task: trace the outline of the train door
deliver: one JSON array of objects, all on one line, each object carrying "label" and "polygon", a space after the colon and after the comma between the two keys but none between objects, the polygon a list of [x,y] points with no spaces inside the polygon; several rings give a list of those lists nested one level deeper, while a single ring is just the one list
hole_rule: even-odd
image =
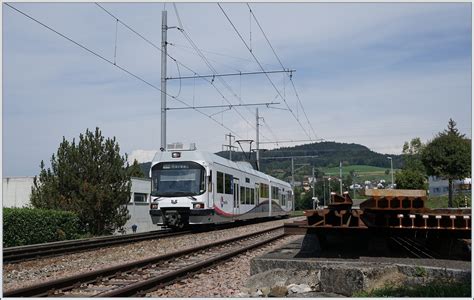
[{"label": "train door", "polygon": [[233,195],[233,215],[238,215],[240,210],[240,193],[239,180],[236,178],[234,178]]}]

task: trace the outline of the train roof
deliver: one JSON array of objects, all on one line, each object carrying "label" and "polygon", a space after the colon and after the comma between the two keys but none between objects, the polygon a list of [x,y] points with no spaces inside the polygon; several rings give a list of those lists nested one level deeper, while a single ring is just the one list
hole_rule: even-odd
[{"label": "train roof", "polygon": [[[235,162],[222,157],[210,152],[193,150],[195,151],[178,151],[158,151],[155,155],[152,161],[152,166],[159,162],[186,161],[204,161],[212,164],[216,163],[222,165],[248,173],[257,176],[267,178],[269,181],[291,187],[289,183],[266,174],[257,170],[253,169],[249,163],[241,162]],[[180,152],[180,158],[173,158],[172,155],[173,152]]]}]

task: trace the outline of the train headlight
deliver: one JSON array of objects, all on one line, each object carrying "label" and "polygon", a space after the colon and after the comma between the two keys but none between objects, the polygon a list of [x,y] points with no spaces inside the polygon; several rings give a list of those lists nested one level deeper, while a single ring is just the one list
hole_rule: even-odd
[{"label": "train headlight", "polygon": [[193,209],[203,209],[204,207],[204,203],[194,203],[193,205]]},{"label": "train headlight", "polygon": [[179,152],[172,152],[172,158],[180,158],[181,157],[181,153]]},{"label": "train headlight", "polygon": [[151,203],[150,205],[150,209],[158,209],[159,206],[158,203]]}]

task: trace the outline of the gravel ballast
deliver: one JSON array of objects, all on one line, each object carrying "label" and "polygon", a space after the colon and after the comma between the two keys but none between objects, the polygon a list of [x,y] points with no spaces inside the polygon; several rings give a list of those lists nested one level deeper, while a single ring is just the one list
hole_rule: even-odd
[{"label": "gravel ballast", "polygon": [[227,261],[212,268],[159,290],[147,294],[147,297],[169,297],[176,298],[197,297],[201,298],[216,297],[239,297],[248,292],[245,287],[246,283],[250,276],[250,260],[298,239],[298,236],[287,236],[258,249],[250,250]]},{"label": "gravel ballast", "polygon": [[4,291],[28,286],[55,279],[57,279],[105,268],[152,257],[198,246],[267,229],[281,225],[289,221],[288,219],[279,220],[228,229],[202,233],[189,234],[181,236],[145,241],[84,252],[11,264],[7,264],[3,266],[3,287]]}]

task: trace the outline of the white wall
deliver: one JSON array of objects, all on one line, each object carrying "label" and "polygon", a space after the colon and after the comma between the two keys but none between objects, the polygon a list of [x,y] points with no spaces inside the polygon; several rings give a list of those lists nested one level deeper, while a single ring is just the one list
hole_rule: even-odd
[{"label": "white wall", "polygon": [[[124,228],[127,233],[132,233],[132,228],[130,227],[134,224],[138,225],[137,232],[141,232],[155,230],[159,230],[158,226],[152,224],[151,218],[149,214],[149,206],[151,187],[151,179],[132,178],[131,199],[127,206],[131,217],[125,225]],[[2,180],[3,186],[2,201],[3,207],[21,207],[28,206],[30,202],[31,189],[33,185],[33,177],[7,177]],[[147,194],[147,202],[138,203],[134,203],[134,193],[138,193]]]},{"label": "white wall", "polygon": [[[126,233],[132,233],[132,226],[133,224],[137,225],[137,232],[142,232],[161,229],[157,226],[152,224],[151,217],[149,213],[149,209],[151,188],[151,179],[136,178],[132,178],[131,199],[128,205],[129,213],[131,217],[127,222],[124,227]],[[134,193],[147,194],[147,202],[134,202]]]},{"label": "white wall", "polygon": [[31,189],[33,185],[33,181],[34,177],[7,177],[2,179],[2,207],[23,207],[29,205],[30,201]]},{"label": "white wall", "polygon": [[[149,195],[151,191],[151,179],[147,179],[139,178],[132,177],[132,182],[131,193],[144,193]],[[133,196],[132,199],[133,201]]]}]

